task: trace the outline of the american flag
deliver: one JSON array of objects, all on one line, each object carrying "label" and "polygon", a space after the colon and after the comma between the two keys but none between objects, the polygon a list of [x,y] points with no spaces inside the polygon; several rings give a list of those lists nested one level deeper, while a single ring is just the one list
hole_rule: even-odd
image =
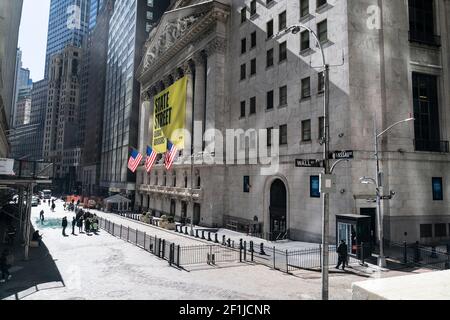
[{"label": "american flag", "polygon": [[133,149],[132,150],[131,155],[129,160],[128,163],[128,168],[134,173],[139,165],[143,157],[137,150]]},{"label": "american flag", "polygon": [[147,172],[151,172],[150,171],[154,164],[156,160],[157,156],[157,154],[151,147],[147,146],[147,155],[145,163],[145,167]]},{"label": "american flag", "polygon": [[167,151],[165,154],[165,166],[167,170],[171,170],[170,169],[175,159],[177,153],[177,149],[175,145],[168,140],[167,141]]}]

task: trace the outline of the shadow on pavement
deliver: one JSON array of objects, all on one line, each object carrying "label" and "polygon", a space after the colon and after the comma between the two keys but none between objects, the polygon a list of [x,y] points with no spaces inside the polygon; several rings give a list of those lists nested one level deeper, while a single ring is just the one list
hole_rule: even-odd
[{"label": "shadow on pavement", "polygon": [[[65,285],[61,275],[52,257],[43,241],[40,247],[29,247],[29,258],[26,262],[24,259],[24,246],[19,242],[22,242],[18,233],[13,245],[0,244],[0,251],[6,248],[13,254],[13,263],[9,270],[12,276],[10,280],[5,283],[0,283],[0,299],[7,299],[20,300],[38,291],[46,290],[58,287],[64,287]],[[4,229],[4,224],[0,220],[0,229]],[[34,232],[33,227],[31,231]]]}]

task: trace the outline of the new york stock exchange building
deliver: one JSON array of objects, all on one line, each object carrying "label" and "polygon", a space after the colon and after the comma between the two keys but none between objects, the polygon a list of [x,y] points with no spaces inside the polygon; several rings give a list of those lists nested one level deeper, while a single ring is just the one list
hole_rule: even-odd
[{"label": "new york stock exchange building", "polygon": [[[155,216],[172,215],[178,221],[209,227],[222,227],[255,234],[266,239],[287,239],[318,242],[321,238],[322,205],[319,183],[322,167],[295,165],[315,159],[323,159],[324,107],[324,82],[322,56],[315,38],[307,30],[291,33],[289,26],[302,24],[314,31],[322,46],[329,69],[329,123],[330,151],[337,159],[341,154],[353,155],[335,166],[335,191],[330,194],[330,230],[331,242],[339,231],[351,238],[355,231],[352,225],[338,224],[338,216],[370,216],[370,241],[377,242],[377,219],[376,189],[374,183],[361,183],[375,180],[376,172],[374,127],[380,133],[394,123],[413,117],[415,121],[404,122],[378,138],[380,170],[384,239],[398,242],[435,242],[449,240],[450,224],[449,152],[450,106],[449,40],[450,19],[450,1],[434,0],[431,6],[409,1],[385,1],[381,9],[377,1],[255,0],[178,0],[172,5],[148,37],[142,61],[137,71],[137,78],[141,85],[141,105],[139,119],[139,151],[145,154],[147,145],[153,146],[155,128],[171,121],[177,111],[172,109],[161,115],[161,102],[182,104],[184,128],[189,132],[178,144],[179,154],[170,170],[166,170],[161,157],[148,174],[142,165],[136,173],[136,207]],[[421,31],[420,14],[426,14],[429,27]],[[167,102],[162,96],[170,91]]]}]

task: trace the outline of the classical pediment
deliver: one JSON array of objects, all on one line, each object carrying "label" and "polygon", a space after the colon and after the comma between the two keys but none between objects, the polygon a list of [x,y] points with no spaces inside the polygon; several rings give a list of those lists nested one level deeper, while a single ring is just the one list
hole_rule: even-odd
[{"label": "classical pediment", "polygon": [[207,1],[202,1],[183,7],[174,9],[165,13],[161,19],[157,27],[152,30],[144,47],[144,56],[138,71],[138,77],[144,73],[163,57],[165,57],[170,51],[180,47],[184,44],[182,40],[191,41],[202,27],[207,27],[208,23],[213,21],[217,13],[216,8],[224,6],[223,0],[209,0]]}]

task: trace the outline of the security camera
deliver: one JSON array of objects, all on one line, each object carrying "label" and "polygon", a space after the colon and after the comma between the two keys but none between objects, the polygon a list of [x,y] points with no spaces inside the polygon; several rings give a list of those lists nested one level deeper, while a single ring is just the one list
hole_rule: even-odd
[{"label": "security camera", "polygon": [[396,194],[394,190],[392,190],[390,192],[390,196],[392,197],[396,195],[394,194]]}]

